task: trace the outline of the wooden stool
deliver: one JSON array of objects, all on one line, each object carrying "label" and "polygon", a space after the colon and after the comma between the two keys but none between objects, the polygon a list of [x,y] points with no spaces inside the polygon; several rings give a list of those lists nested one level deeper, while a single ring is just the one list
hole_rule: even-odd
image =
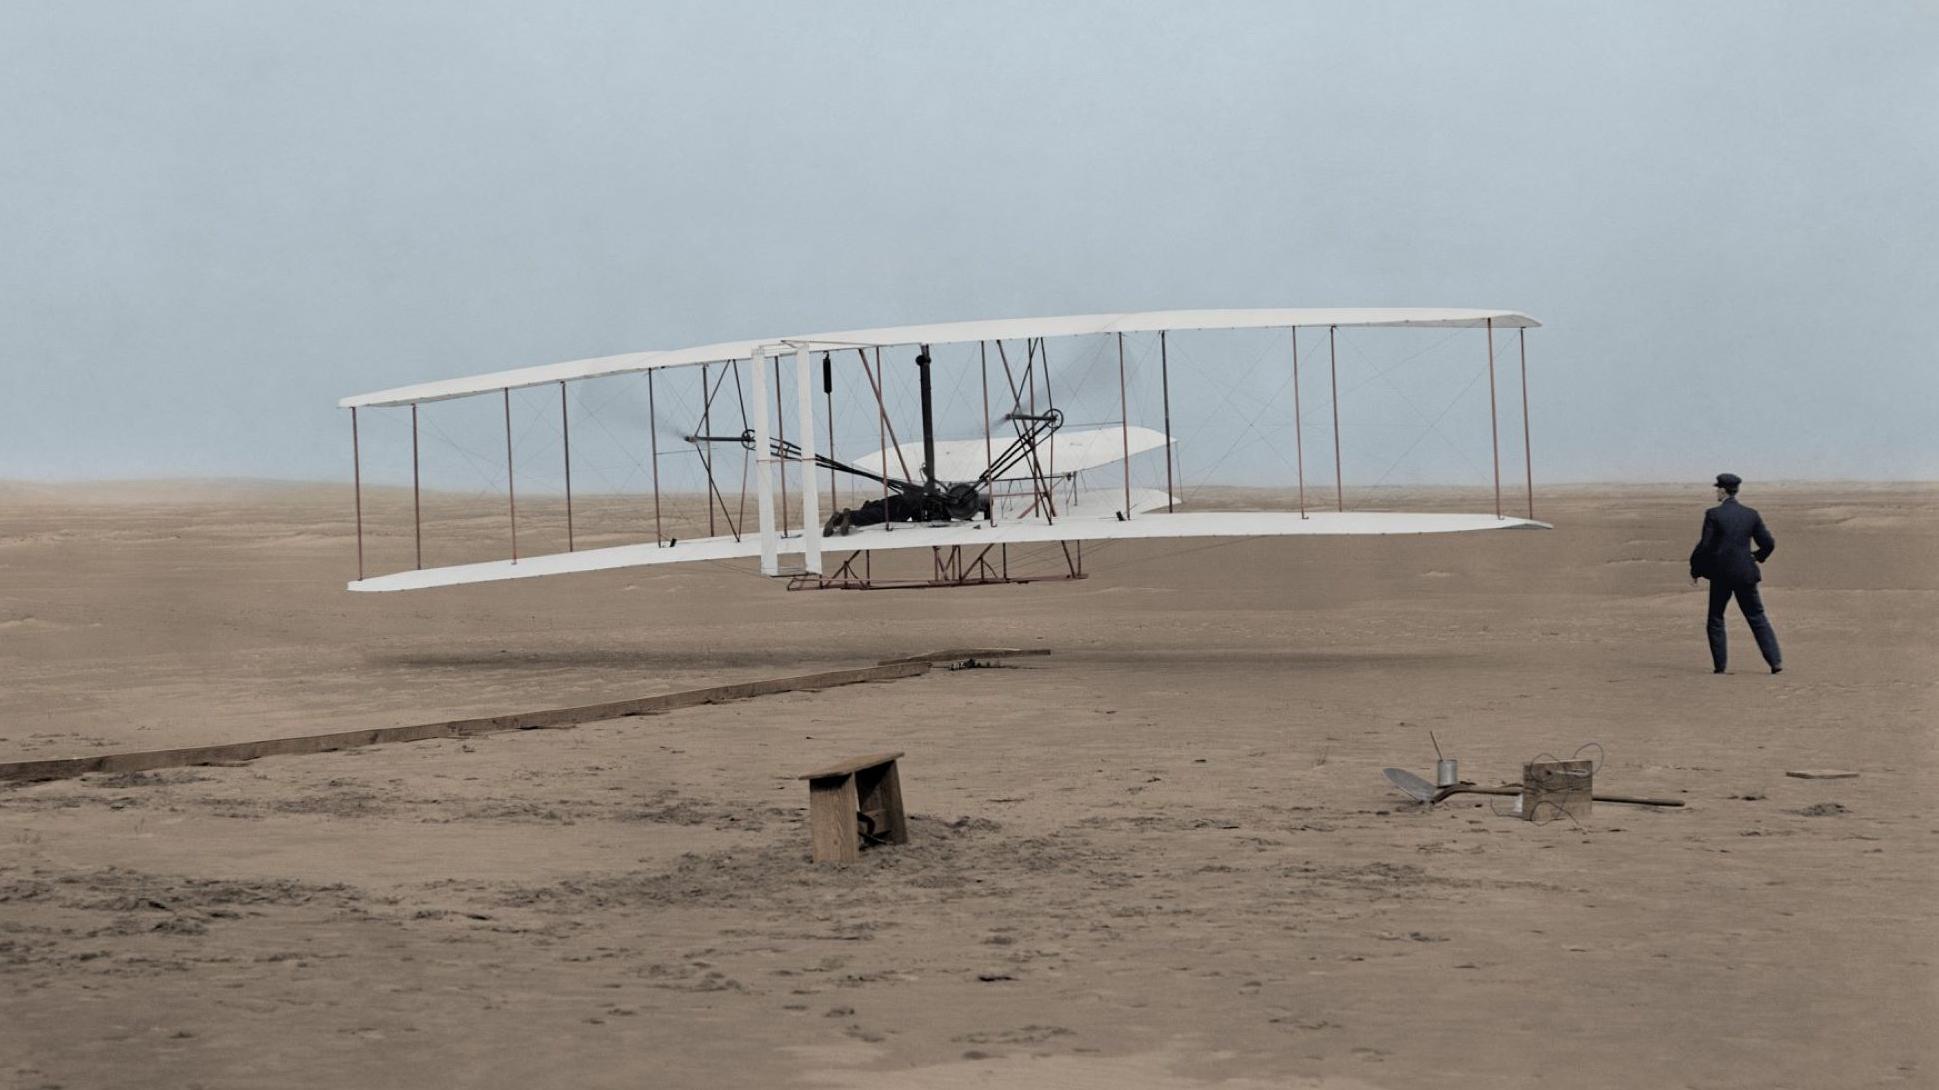
[{"label": "wooden stool", "polygon": [[903,754],[899,751],[857,757],[798,777],[809,782],[812,857],[815,862],[855,862],[862,848],[871,844],[907,844],[908,836],[896,762]]}]

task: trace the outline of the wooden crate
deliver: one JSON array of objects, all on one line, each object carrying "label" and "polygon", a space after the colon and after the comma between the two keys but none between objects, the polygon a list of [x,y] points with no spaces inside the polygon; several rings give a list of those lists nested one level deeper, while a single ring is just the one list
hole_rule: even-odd
[{"label": "wooden crate", "polygon": [[1522,813],[1525,819],[1532,821],[1547,821],[1567,816],[1579,821],[1587,819],[1593,810],[1593,776],[1594,764],[1590,759],[1528,762],[1524,766]]}]

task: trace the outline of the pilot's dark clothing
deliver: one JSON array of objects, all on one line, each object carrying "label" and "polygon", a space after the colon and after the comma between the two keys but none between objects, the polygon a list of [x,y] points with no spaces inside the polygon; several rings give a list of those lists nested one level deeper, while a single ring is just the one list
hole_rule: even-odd
[{"label": "pilot's dark clothing", "polygon": [[881,499],[867,501],[859,507],[838,511],[829,518],[823,528],[823,534],[847,535],[853,527],[878,525],[887,522],[934,522],[967,521],[991,516],[991,495],[970,483],[955,483],[933,492],[913,491],[896,491]]},{"label": "pilot's dark clothing", "polygon": [[1774,552],[1775,542],[1757,511],[1739,503],[1733,495],[1705,512],[1702,535],[1690,558],[1691,578],[1710,578],[1707,635],[1715,669],[1721,673],[1727,661],[1725,610],[1734,595],[1767,664],[1778,669],[1782,661],[1777,639],[1763,608],[1758,589],[1761,576],[1758,566]]}]

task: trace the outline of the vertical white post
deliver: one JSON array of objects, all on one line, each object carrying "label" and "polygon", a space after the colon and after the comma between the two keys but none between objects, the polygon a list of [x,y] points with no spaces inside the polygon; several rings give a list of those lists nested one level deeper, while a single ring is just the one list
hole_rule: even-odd
[{"label": "vertical white post", "polygon": [[1343,473],[1341,461],[1341,449],[1337,381],[1337,357],[1335,340],[1337,327],[1330,325],[1328,331],[1330,380],[1335,454],[1336,482],[1336,509],[1340,512],[1344,512],[1343,493]]},{"label": "vertical white post", "polygon": [[1528,517],[1532,521],[1535,517],[1533,503],[1532,474],[1532,452],[1530,446],[1530,433],[1526,363],[1525,338],[1526,328],[1522,327],[1517,330],[1520,356],[1522,404],[1523,408],[1525,467],[1527,485]]},{"label": "vertical white post", "polygon": [[1501,498],[1498,415],[1496,397],[1495,356],[1493,345],[1493,333],[1492,318],[1488,318],[1486,322],[1488,355],[1488,370],[1490,382],[1491,442],[1493,450],[1495,505],[1495,512],[1498,519],[1503,517]]},{"label": "vertical white post", "polygon": [[755,457],[762,575],[773,576],[779,574],[777,534],[775,526],[773,468],[775,459],[768,434],[769,402],[763,349],[756,348],[750,361],[751,365],[754,405]]},{"label": "vertical white post", "polygon": [[1130,471],[1128,441],[1128,410],[1126,396],[1125,369],[1123,334],[1117,333],[1117,352],[1120,375],[1121,419],[1121,435],[1123,443],[1124,465],[1124,488],[1125,504],[1122,517],[1128,522],[1132,517],[1131,506]]},{"label": "vertical white post", "polygon": [[810,353],[806,347],[797,347],[795,357],[799,418],[804,571],[818,576],[822,573],[821,526],[818,497],[813,478],[816,457]]}]

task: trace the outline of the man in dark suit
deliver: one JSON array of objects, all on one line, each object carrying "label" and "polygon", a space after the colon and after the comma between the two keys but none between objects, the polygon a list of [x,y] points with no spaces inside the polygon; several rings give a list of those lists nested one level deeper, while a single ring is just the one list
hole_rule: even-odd
[{"label": "man in dark suit", "polygon": [[1725,610],[1734,595],[1760,650],[1773,675],[1782,672],[1782,660],[1775,633],[1765,613],[1758,588],[1761,577],[1759,566],[1774,552],[1775,542],[1757,511],[1738,502],[1736,495],[1742,482],[1736,474],[1722,473],[1716,479],[1718,505],[1705,511],[1701,538],[1690,557],[1690,571],[1693,587],[1700,578],[1710,578],[1707,632],[1715,673],[1725,674],[1727,659]]}]

